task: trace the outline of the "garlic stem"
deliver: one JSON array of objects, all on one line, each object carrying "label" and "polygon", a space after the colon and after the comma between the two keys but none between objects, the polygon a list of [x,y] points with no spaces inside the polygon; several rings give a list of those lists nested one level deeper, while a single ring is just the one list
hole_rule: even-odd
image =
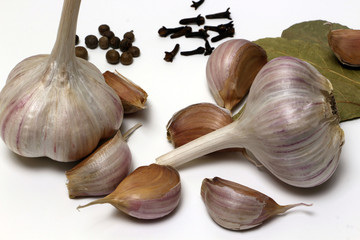
[{"label": "garlic stem", "polygon": [[75,56],[75,41],[77,22],[78,15],[80,7],[81,0],[64,0],[62,13],[58,29],[58,32],[55,44],[52,50],[51,55],[50,61],[54,61],[58,63],[63,64],[72,65],[75,61],[74,62]]},{"label": "garlic stem", "polygon": [[124,135],[122,136],[125,142],[126,140],[127,142],[127,140],[132,133],[137,129],[143,125],[141,123],[137,123],[137,124],[124,133]]},{"label": "garlic stem", "polygon": [[279,205],[274,214],[280,214],[284,213],[290,209],[295,207],[302,206],[311,206],[314,204],[298,203],[297,204],[281,205]]},{"label": "garlic stem", "polygon": [[161,156],[156,159],[157,164],[164,165],[169,165],[173,167],[177,167],[197,158],[216,151],[228,148],[239,147],[243,147],[242,144],[244,138],[245,137],[238,133],[242,132],[241,127],[238,120],[232,123],[219,129],[209,133],[194,140],[171,151]]}]

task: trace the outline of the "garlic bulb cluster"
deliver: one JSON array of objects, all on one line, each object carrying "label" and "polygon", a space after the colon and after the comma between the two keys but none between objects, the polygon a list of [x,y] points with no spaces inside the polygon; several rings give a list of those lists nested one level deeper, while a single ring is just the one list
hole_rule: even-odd
[{"label": "garlic bulb cluster", "polygon": [[78,160],[91,153],[96,147],[101,139],[112,137],[120,127],[123,117],[123,108],[119,98],[111,87],[106,84],[101,72],[92,64],[85,60],[75,57],[75,38],[77,19],[81,0],[65,0],[60,21],[56,42],[50,55],[38,55],[30,57],[17,64],[8,77],[6,84],[0,94],[0,116],[1,136],[7,146],[17,154],[28,157],[35,157],[46,156],[57,161],[66,162]]},{"label": "garlic bulb cluster", "polygon": [[141,219],[155,219],[163,217],[172,212],[178,205],[180,201],[181,191],[181,186],[179,173],[173,168],[169,166],[163,166],[155,164],[152,164],[148,166],[143,166],[136,169],[119,184],[115,191],[103,198],[96,200],[78,208],[82,208],[96,204],[110,203],[119,210],[133,217]]},{"label": "garlic bulb cluster", "polygon": [[106,195],[114,191],[120,182],[129,174],[131,166],[132,156],[130,149],[126,141],[130,134],[139,127],[142,125],[138,124],[122,135],[119,129],[115,136],[104,143],[91,154],[70,170],[65,173],[68,180],[67,186],[70,198],[89,196],[97,196]]},{"label": "garlic bulb cluster", "polygon": [[204,179],[201,188],[201,195],[204,202],[211,217],[216,223],[225,228],[233,230],[246,230],[261,225],[266,220],[276,215],[281,214],[294,207],[302,205],[306,206],[310,206],[312,205],[302,203],[280,206],[271,198],[260,192],[240,184],[217,177],[210,179]]},{"label": "garlic bulb cluster", "polygon": [[206,77],[209,88],[216,102],[220,107],[224,107],[230,110],[240,102],[248,92],[253,81],[256,75],[267,62],[267,55],[264,49],[254,43],[244,39],[232,39],[220,44],[209,57],[206,67]]},{"label": "garlic bulb cluster", "polygon": [[238,119],[232,123],[215,131],[205,135],[166,154],[156,159],[157,163],[174,166],[178,166],[206,154],[223,149],[237,147],[245,148],[254,157],[254,161],[259,162],[275,176],[284,182],[294,186],[303,187],[311,187],[321,184],[331,177],[338,165],[341,149],[344,142],[344,134],[339,124],[339,119],[330,81],[320,74],[313,66],[299,59],[291,57],[279,57],[270,61],[260,70],[251,87],[245,107]]}]

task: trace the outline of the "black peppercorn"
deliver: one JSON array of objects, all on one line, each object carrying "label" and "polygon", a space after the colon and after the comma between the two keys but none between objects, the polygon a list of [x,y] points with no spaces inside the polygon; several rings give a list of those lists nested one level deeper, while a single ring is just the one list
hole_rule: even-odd
[{"label": "black peppercorn", "polygon": [[77,34],[75,37],[75,45],[78,45],[79,43],[79,36]]},{"label": "black peppercorn", "polygon": [[99,46],[100,48],[105,50],[109,48],[109,39],[107,37],[103,36],[99,39]]},{"label": "black peppercorn", "polygon": [[138,57],[140,54],[140,50],[139,48],[135,46],[131,46],[128,50],[129,53],[134,57]]},{"label": "black peppercorn", "polygon": [[109,42],[110,43],[110,47],[114,48],[115,49],[119,48],[120,44],[120,38],[119,38],[115,36],[116,37],[112,37]]},{"label": "black peppercorn", "polygon": [[129,39],[125,38],[124,39],[120,41],[120,46],[119,46],[121,51],[124,52],[126,52],[132,45],[131,41]]},{"label": "black peppercorn", "polygon": [[103,24],[98,27],[98,32],[99,30],[100,35],[104,36],[104,32],[111,30],[110,29],[110,28],[107,24]]},{"label": "black peppercorn", "polygon": [[85,48],[81,46],[77,46],[76,48],[75,46],[75,54],[77,57],[82,58],[86,60],[88,59],[88,53],[86,49],[87,48]]},{"label": "black peppercorn", "polygon": [[85,42],[86,46],[91,49],[95,49],[98,45],[98,38],[94,35],[88,35],[87,37],[86,35]]},{"label": "black peppercorn", "polygon": [[131,53],[127,52],[123,52],[120,57],[120,62],[124,65],[130,65],[133,61],[133,55],[132,57]]},{"label": "black peppercorn", "polygon": [[113,49],[109,50],[108,50],[106,54],[106,59],[108,63],[113,64],[118,64],[120,60],[120,56],[119,52]]},{"label": "black peppercorn", "polygon": [[109,30],[107,32],[106,30],[103,34],[103,36],[109,37],[107,38],[110,39],[115,36],[114,32],[113,32]]},{"label": "black peppercorn", "polygon": [[135,36],[133,32],[134,31],[128,31],[130,32],[126,32],[123,36],[123,38],[129,39],[131,43],[134,42],[135,38]]}]

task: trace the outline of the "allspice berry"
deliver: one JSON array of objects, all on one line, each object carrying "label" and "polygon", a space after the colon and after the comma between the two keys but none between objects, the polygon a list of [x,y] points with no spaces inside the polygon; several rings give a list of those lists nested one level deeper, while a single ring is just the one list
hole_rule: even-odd
[{"label": "allspice berry", "polygon": [[120,46],[119,46],[121,51],[124,52],[126,52],[132,45],[131,41],[129,39],[125,38],[124,39],[120,41]]},{"label": "allspice berry", "polygon": [[134,31],[128,31],[130,32],[126,32],[123,36],[123,38],[125,38],[129,40],[130,40],[131,43],[134,42],[135,38],[135,36],[133,32]]},{"label": "allspice berry", "polygon": [[82,58],[86,60],[88,60],[88,53],[85,47],[80,46],[76,46],[78,47],[75,47],[75,55],[78,57]]},{"label": "allspice berry", "polygon": [[131,46],[128,50],[129,53],[134,57],[139,57],[140,53],[140,49],[139,48],[135,46]]},{"label": "allspice berry", "polygon": [[106,31],[103,33],[103,36],[109,37],[107,38],[110,39],[115,36],[114,32],[113,32],[110,30]]},{"label": "allspice berry", "polygon": [[132,57],[131,53],[127,52],[123,52],[120,57],[120,62],[124,65],[128,65],[132,64],[133,60],[133,55]]},{"label": "allspice berry", "polygon": [[91,49],[95,49],[98,45],[98,38],[94,35],[88,35],[87,37],[86,35],[85,42],[86,46]]},{"label": "allspice berry", "polygon": [[110,31],[110,27],[106,24],[103,24],[98,27],[98,32],[99,30],[100,35],[104,36],[104,32],[109,31]]},{"label": "allspice berry", "polygon": [[120,60],[120,56],[119,52],[113,49],[109,50],[108,50],[106,54],[106,59],[108,63],[113,64],[118,64]]},{"label": "allspice berry", "polygon": [[111,47],[115,49],[119,48],[120,44],[120,38],[115,36],[111,38],[109,42],[110,46]]},{"label": "allspice berry", "polygon": [[99,40],[99,46],[100,48],[105,50],[109,48],[109,40],[106,36],[102,36]]}]

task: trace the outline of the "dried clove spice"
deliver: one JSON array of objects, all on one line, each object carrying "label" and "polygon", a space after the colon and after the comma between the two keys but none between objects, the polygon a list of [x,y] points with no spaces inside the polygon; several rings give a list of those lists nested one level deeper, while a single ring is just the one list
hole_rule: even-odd
[{"label": "dried clove spice", "polygon": [[211,55],[212,51],[213,53],[214,47],[211,47],[209,41],[208,40],[204,40],[206,41],[205,44],[205,51],[204,55],[207,56],[207,55]]},{"label": "dried clove spice", "polygon": [[178,53],[180,46],[179,44],[176,44],[173,50],[170,52],[165,51],[165,55],[164,60],[168,62],[172,62],[177,53]]},{"label": "dried clove spice", "polygon": [[177,32],[183,29],[184,28],[186,27],[169,28],[167,28],[164,26],[162,27],[158,30],[158,34],[162,37],[167,37],[167,36]]},{"label": "dried clove spice", "polygon": [[178,38],[182,36],[187,36],[185,35],[192,32],[192,28],[188,26],[184,26],[186,27],[181,27],[182,29],[174,33],[170,36],[171,39]]},{"label": "dried clove spice", "polygon": [[226,31],[219,33],[220,34],[216,36],[211,39],[212,42],[216,42],[228,37],[233,37],[235,33],[235,29],[233,28],[228,28],[230,29],[226,29]]},{"label": "dried clove spice", "polygon": [[225,24],[221,24],[217,26],[204,26],[204,29],[209,31],[213,31],[219,33],[219,34],[225,32],[225,31],[234,27],[233,22],[233,21],[228,22],[230,23]]},{"label": "dried clove spice", "polygon": [[230,14],[231,14],[229,10],[230,9],[229,7],[226,11],[213,14],[206,15],[205,17],[208,19],[213,19],[226,18],[232,20],[230,16]]},{"label": "dried clove spice", "polygon": [[179,53],[184,56],[188,56],[200,54],[204,54],[205,52],[205,48],[203,47],[198,47],[197,49],[189,51],[183,51]]},{"label": "dried clove spice", "polygon": [[205,40],[210,36],[207,34],[207,30],[201,29],[200,28],[198,32],[190,32],[185,34],[185,37],[188,38],[200,38]]},{"label": "dried clove spice", "polygon": [[201,6],[204,2],[204,0],[199,0],[198,2],[192,1],[192,3],[191,7],[194,7],[195,10],[197,10],[197,8]]},{"label": "dried clove spice", "polygon": [[189,18],[185,18],[180,20],[179,23],[183,25],[193,24],[197,24],[199,26],[205,23],[205,19],[200,13],[197,17]]}]

